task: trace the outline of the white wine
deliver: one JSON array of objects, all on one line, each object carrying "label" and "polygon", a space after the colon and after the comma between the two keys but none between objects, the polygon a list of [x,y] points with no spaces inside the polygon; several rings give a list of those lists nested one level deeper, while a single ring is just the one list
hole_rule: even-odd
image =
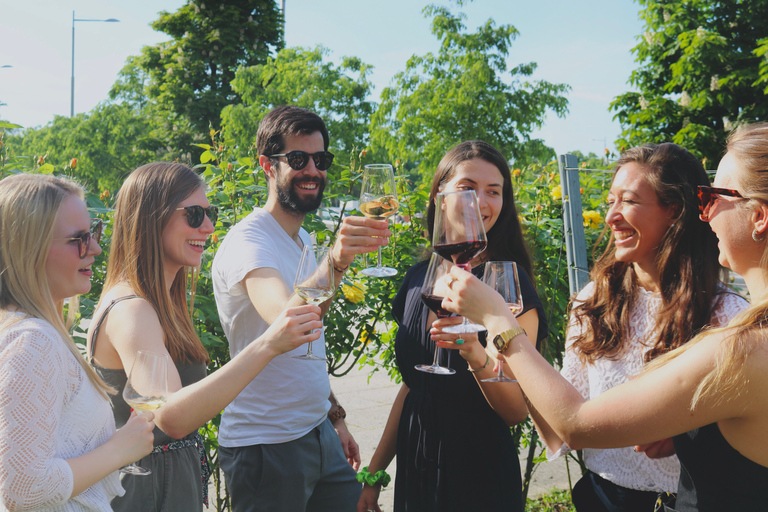
[{"label": "white wine", "polygon": [[399,205],[398,201],[394,195],[387,195],[376,198],[365,198],[365,200],[361,202],[359,207],[361,212],[367,217],[378,220],[382,220],[394,214],[398,211]]},{"label": "white wine", "polygon": [[139,397],[135,399],[127,400],[126,403],[131,406],[131,408],[139,412],[154,411],[166,403],[166,397],[150,396],[152,397]]},{"label": "white wine", "polygon": [[334,291],[328,289],[298,286],[294,287],[294,292],[308,303],[318,305],[326,301],[332,297]]}]

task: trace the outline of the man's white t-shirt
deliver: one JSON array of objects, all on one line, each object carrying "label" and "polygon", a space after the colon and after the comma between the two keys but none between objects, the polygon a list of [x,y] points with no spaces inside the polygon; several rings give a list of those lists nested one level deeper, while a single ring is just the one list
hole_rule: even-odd
[{"label": "man's white t-shirt", "polygon": [[[292,356],[306,354],[307,346],[303,345],[273,359],[224,411],[218,437],[220,445],[231,448],[262,444],[274,444],[287,442],[300,438],[325,420],[329,407],[330,384],[325,362],[296,359]],[[222,327],[229,342],[231,358],[235,356],[270,326],[258,313],[250,301],[243,280],[250,271],[260,268],[273,268],[279,271],[286,283],[291,289],[302,251],[296,243],[266,210],[257,208],[230,230],[217,252],[212,265],[213,288]],[[323,335],[311,345],[315,355],[325,356],[325,340]],[[305,245],[311,243],[308,233],[302,228],[299,235]]]}]

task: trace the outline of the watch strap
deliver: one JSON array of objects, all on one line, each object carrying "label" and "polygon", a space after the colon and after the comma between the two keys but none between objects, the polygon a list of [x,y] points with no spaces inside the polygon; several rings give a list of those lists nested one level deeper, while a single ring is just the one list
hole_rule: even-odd
[{"label": "watch strap", "polygon": [[[518,326],[502,332],[494,338],[494,345],[497,349],[500,354],[504,353],[509,347],[511,340],[515,337],[521,334],[527,334],[524,328]],[[504,341],[502,346],[499,342],[499,338]]]}]

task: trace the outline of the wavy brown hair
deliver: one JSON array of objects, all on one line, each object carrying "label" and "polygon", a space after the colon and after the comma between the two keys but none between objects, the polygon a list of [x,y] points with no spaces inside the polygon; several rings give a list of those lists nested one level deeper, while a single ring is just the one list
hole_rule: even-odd
[{"label": "wavy brown hair", "polygon": [[487,245],[486,252],[490,260],[514,261],[525,270],[533,283],[535,283],[533,271],[532,257],[524,238],[515,203],[510,171],[507,161],[499,151],[488,143],[478,140],[461,142],[446,153],[438,165],[432,182],[427,213],[427,224],[430,242],[433,236],[436,206],[435,201],[436,196],[453,177],[459,164],[469,160],[479,159],[489,162],[498,169],[503,179],[503,206],[495,224],[487,234]]},{"label": "wavy brown hair", "polygon": [[174,362],[180,363],[192,361],[209,362],[208,354],[194,329],[187,305],[187,275],[190,269],[184,266],[177,272],[169,292],[165,284],[164,261],[162,234],[180,203],[205,184],[193,170],[182,164],[162,162],[155,162],[139,167],[130,174],[118,193],[109,261],[102,296],[116,284],[126,283],[155,309],[164,334],[164,343]]},{"label": "wavy brown hair", "polygon": [[[662,302],[655,329],[656,339],[645,340],[652,348],[645,354],[646,362],[684,344],[709,324],[713,312],[719,301],[713,300],[718,296],[722,270],[718,262],[717,239],[708,224],[699,219],[696,185],[709,185],[709,180],[701,163],[687,150],[675,144],[665,143],[632,148],[622,154],[615,167],[615,173],[628,163],[635,163],[644,170],[646,180],[655,192],[660,205],[673,208],[675,219],[663,238],[656,256]],[[635,299],[638,283],[632,262],[616,261],[614,239],[611,234],[605,251],[593,267],[591,278],[594,283],[594,293],[585,302],[577,304],[572,311],[576,322],[585,327],[573,343],[583,362],[590,363],[600,358],[618,359],[622,356],[629,327],[629,318]],[[603,236],[610,229],[606,226]]]}]

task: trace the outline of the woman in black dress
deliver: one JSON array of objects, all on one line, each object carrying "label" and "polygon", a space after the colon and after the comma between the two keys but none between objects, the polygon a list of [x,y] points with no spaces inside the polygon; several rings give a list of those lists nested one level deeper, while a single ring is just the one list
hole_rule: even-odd
[{"label": "woman in black dress", "polygon": [[[403,378],[403,384],[393,406],[383,434],[369,466],[370,474],[386,468],[397,454],[394,511],[399,512],[462,511],[472,510],[523,511],[519,460],[509,427],[523,421],[528,413],[518,384],[479,382],[494,375],[493,364],[485,354],[485,333],[475,334],[437,334],[440,340],[465,340],[469,350],[443,351],[442,365],[456,369],[456,374],[446,376],[423,373],[414,369],[414,364],[431,364],[435,348],[429,332],[436,316],[421,303],[421,290],[428,264],[426,260],[410,268],[393,303],[393,315],[399,326],[395,342],[397,362]],[[481,141],[467,141],[451,149],[440,162],[433,180],[427,217],[430,236],[434,225],[436,193],[472,189],[477,193],[488,240],[488,248],[471,262],[474,274],[481,276],[484,262],[491,260],[517,261],[525,307],[519,318],[534,345],[548,334],[544,312],[532,282],[532,262],[524,241],[514,201],[510,171],[505,159],[495,148]],[[357,511],[380,510],[377,501],[382,486],[365,484]],[[506,404],[500,413],[494,412],[493,403]],[[449,323],[458,323],[461,319],[451,319]]]}]

